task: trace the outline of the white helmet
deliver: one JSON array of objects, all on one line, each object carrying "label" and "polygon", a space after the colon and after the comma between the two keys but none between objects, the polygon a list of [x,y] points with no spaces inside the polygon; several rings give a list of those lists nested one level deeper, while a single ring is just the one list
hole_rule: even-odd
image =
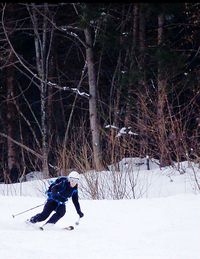
[{"label": "white helmet", "polygon": [[68,174],[68,179],[71,180],[72,180],[77,183],[79,182],[80,176],[78,172],[76,171],[71,171],[69,175]]}]

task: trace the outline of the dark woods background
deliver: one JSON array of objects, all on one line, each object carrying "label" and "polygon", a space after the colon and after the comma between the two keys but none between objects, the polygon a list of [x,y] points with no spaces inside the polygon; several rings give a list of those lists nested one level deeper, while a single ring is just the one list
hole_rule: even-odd
[{"label": "dark woods background", "polygon": [[[200,3],[177,3],[173,4],[145,3],[59,3],[55,4],[43,3],[7,3],[0,5],[0,80],[0,180],[9,183],[18,181],[27,173],[34,170],[43,171],[47,177],[60,173],[66,174],[69,168],[76,168],[82,172],[92,169],[101,170],[109,164],[117,162],[124,157],[144,157],[157,158],[163,166],[189,159],[198,162],[199,156],[199,128],[200,124],[199,109],[199,78],[200,74],[199,59],[199,37]],[[58,172],[51,166],[57,166]]]}]

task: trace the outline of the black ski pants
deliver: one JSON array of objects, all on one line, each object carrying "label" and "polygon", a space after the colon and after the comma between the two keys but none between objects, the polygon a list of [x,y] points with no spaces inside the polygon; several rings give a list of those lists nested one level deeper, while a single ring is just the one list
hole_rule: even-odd
[{"label": "black ski pants", "polygon": [[40,222],[46,220],[53,211],[55,211],[55,212],[49,219],[46,223],[46,224],[49,223],[54,224],[61,218],[65,215],[66,209],[65,204],[60,204],[57,202],[53,200],[47,200],[47,201],[44,207],[42,212],[37,214],[30,219],[31,222],[33,223]]}]

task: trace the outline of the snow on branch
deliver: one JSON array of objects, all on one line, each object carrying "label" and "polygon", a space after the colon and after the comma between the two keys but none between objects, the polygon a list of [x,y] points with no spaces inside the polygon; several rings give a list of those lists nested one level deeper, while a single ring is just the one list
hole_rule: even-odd
[{"label": "snow on branch", "polygon": [[131,131],[131,127],[122,127],[119,131],[117,135],[116,136],[116,137],[120,137],[121,135],[126,134],[137,136],[138,134]]},{"label": "snow on branch", "polygon": [[120,137],[120,136],[128,134],[131,135],[138,136],[138,134],[134,132],[131,131],[131,127],[121,127],[123,128],[119,129],[120,128],[113,125],[106,125],[105,128],[109,128],[112,129],[110,128],[114,129],[119,130],[116,136],[116,137]]},{"label": "snow on branch", "polygon": [[62,26],[61,29],[63,31],[64,31],[68,32],[69,35],[76,37],[77,37],[79,36],[75,33],[70,31],[71,32],[69,32],[67,27],[66,26]]},{"label": "snow on branch", "polygon": [[66,90],[71,91],[81,96],[85,97],[89,99],[90,98],[90,94],[86,93],[87,92],[82,92],[77,88],[72,88],[67,86],[61,87],[59,86],[55,83],[53,83],[49,81],[47,84],[50,86],[54,87],[61,90],[68,91]]},{"label": "snow on branch", "polygon": [[75,37],[86,49],[87,47],[84,41],[82,41],[80,37],[75,33],[70,30],[74,30],[72,29],[77,30],[82,30],[76,27],[68,26],[60,26],[62,27],[54,26],[61,31],[62,31],[69,35]]}]

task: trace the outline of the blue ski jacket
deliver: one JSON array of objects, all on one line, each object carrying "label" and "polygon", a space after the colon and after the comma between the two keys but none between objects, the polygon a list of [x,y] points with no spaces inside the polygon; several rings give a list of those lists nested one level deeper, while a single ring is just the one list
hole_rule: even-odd
[{"label": "blue ski jacket", "polygon": [[65,204],[66,200],[67,202],[69,198],[72,198],[72,200],[78,214],[80,214],[81,210],[80,209],[80,205],[78,199],[78,186],[72,187],[71,188],[70,183],[67,177],[59,177],[50,185],[47,191],[48,199],[49,200],[53,200],[59,203],[60,204]]}]

